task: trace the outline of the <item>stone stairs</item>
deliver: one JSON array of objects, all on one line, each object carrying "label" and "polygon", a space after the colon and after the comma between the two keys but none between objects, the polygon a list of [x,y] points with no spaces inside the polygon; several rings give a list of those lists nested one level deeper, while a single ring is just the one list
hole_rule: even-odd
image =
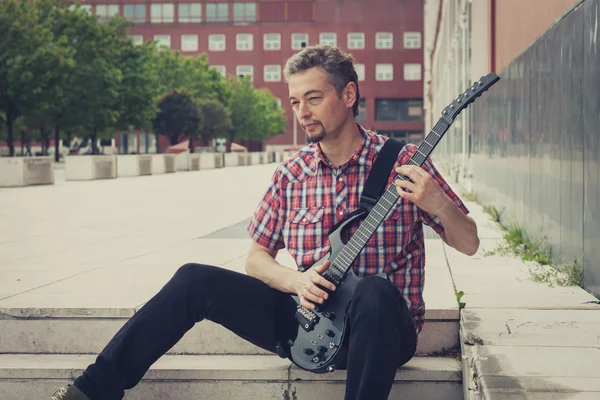
[{"label": "stone stairs", "polygon": [[[343,399],[345,370],[323,375],[311,374],[292,366],[289,361],[267,352],[238,337],[228,330],[210,321],[203,321],[187,333],[182,340],[154,365],[137,387],[127,393],[126,399],[164,399],[168,400],[201,399]],[[56,388],[71,381],[88,365],[93,362],[95,356],[134,312],[130,309],[1,309],[0,314],[0,391],[2,400],[48,399]],[[452,357],[426,356],[431,353],[443,353],[453,346],[458,333],[458,323],[451,310],[430,310],[426,324],[420,338],[417,356],[398,371],[390,399],[410,398],[427,399],[462,399],[462,380],[460,363]]]},{"label": "stone stairs", "polygon": [[[190,330],[177,344],[150,369],[140,384],[126,394],[126,400],[257,399],[309,400],[342,399],[344,392],[346,373],[341,371],[320,375],[308,373],[292,365],[289,361],[267,352],[238,337],[228,330],[210,321],[203,321]],[[0,301],[0,400],[48,400],[56,388],[72,381],[91,363],[111,338],[139,307],[101,307],[108,299],[97,302],[98,306],[83,305],[79,308],[44,303],[40,297],[40,307],[27,306],[15,300],[12,305]],[[398,370],[390,399],[454,400],[463,399],[462,375],[460,362],[451,356],[458,349],[459,315],[447,267],[438,256],[430,256],[428,262],[424,295],[427,306],[425,327],[419,336],[417,355],[407,364]],[[242,272],[244,266],[239,261],[221,266]],[[428,240],[428,246],[434,250],[430,254],[442,254],[434,248],[441,245],[440,241]]]}]

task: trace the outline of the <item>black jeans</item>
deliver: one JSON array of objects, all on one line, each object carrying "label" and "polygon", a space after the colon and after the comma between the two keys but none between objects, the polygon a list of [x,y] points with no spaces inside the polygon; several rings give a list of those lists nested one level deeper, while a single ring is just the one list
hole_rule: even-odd
[{"label": "black jeans", "polygon": [[[174,346],[195,323],[208,319],[229,329],[239,336],[268,351],[276,352],[277,337],[293,323],[296,304],[290,296],[271,288],[256,278],[217,267],[197,264],[186,264],[180,268],[169,282],[122,327],[88,368],[74,381],[74,385],[92,400],[118,400],[123,398],[125,389],[134,388],[154,362]],[[416,333],[405,302],[400,293],[388,280],[377,277],[367,277],[359,283],[349,313],[350,332],[347,371],[346,399],[387,400],[398,367],[410,360],[416,349]]]}]

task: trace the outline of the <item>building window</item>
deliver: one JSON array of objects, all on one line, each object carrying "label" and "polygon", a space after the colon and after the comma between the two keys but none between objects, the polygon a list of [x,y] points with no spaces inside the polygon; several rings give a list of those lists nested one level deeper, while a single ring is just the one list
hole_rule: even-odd
[{"label": "building window", "polygon": [[421,64],[412,64],[406,63],[408,64],[404,64],[404,80],[409,81],[420,81],[421,79]]},{"label": "building window", "polygon": [[278,33],[271,33],[269,34],[264,34],[264,50],[280,50],[281,48],[281,35]]},{"label": "building window", "polygon": [[393,34],[389,32],[379,32],[377,33],[376,34],[376,41],[375,45],[376,49],[392,49],[393,47]]},{"label": "building window", "polygon": [[320,39],[319,43],[323,45],[328,45],[333,47],[337,47],[336,33],[321,33],[320,35]]},{"label": "building window", "polygon": [[348,49],[364,49],[365,47],[365,34],[363,33],[359,33],[353,32],[355,33],[348,33]]},{"label": "building window", "polygon": [[375,99],[375,119],[379,121],[418,121],[422,120],[422,115],[423,103],[422,99]]},{"label": "building window", "polygon": [[253,81],[253,66],[249,65],[238,65],[236,68],[236,75],[239,77],[250,77],[250,80]]},{"label": "building window", "polygon": [[225,51],[226,47],[226,38],[224,34],[210,34],[208,38],[209,42],[209,51]]},{"label": "building window", "polygon": [[252,51],[253,49],[253,34],[237,34],[236,37],[236,50],[241,51]]},{"label": "building window", "polygon": [[143,42],[143,36],[141,35],[131,35],[129,36],[132,41],[135,45],[141,45]]},{"label": "building window", "polygon": [[226,67],[223,65],[216,65],[211,67],[213,69],[214,69],[221,74],[224,79],[226,76]]},{"label": "building window", "polygon": [[178,6],[178,21],[181,23],[197,23],[202,21],[202,11],[200,3],[180,3]]},{"label": "building window", "polygon": [[237,3],[233,2],[233,22],[256,22],[256,3],[252,2],[244,3]]},{"label": "building window", "polygon": [[119,5],[115,4],[108,4],[110,5],[103,4],[100,4],[96,5],[96,15],[99,16],[99,21],[101,22],[105,22],[109,20],[111,18],[116,15],[119,15]]},{"label": "building window", "polygon": [[182,35],[181,36],[181,50],[184,51],[198,51],[198,35],[196,34],[184,34]]},{"label": "building window", "polygon": [[279,98],[275,98],[275,99],[277,103],[279,108],[282,108],[282,100]]},{"label": "building window", "polygon": [[229,22],[229,3],[206,3],[206,22]]},{"label": "building window", "polygon": [[281,66],[279,65],[265,65],[264,68],[264,81],[267,82],[280,82],[281,80]]},{"label": "building window", "polygon": [[171,48],[171,39],[170,35],[154,35],[154,42],[155,40],[158,48],[162,47]]},{"label": "building window", "polygon": [[300,50],[306,48],[308,45],[308,33],[292,33],[292,42],[291,46],[293,50]]},{"label": "building window", "polygon": [[379,81],[392,81],[393,79],[393,65],[391,64],[376,64],[376,80]]},{"label": "building window", "polygon": [[361,98],[359,101],[359,113],[356,117],[356,120],[359,121],[364,121],[366,118],[366,102],[365,98]]},{"label": "building window", "polygon": [[358,78],[358,81],[364,81],[365,79],[365,65],[363,64],[354,64],[355,70],[357,74]]},{"label": "building window", "polygon": [[419,32],[405,32],[404,35],[404,48],[407,49],[417,49],[421,48],[421,33]]},{"label": "building window", "polygon": [[134,22],[139,23],[146,23],[146,4],[125,4],[123,7],[123,16],[127,19]]},{"label": "building window", "polygon": [[88,4],[83,4],[85,5],[80,5],[80,9],[84,11],[89,13],[91,16],[92,12],[92,6]]},{"label": "building window", "polygon": [[151,23],[170,23],[174,22],[174,4],[164,3],[159,3],[155,4],[151,4]]}]

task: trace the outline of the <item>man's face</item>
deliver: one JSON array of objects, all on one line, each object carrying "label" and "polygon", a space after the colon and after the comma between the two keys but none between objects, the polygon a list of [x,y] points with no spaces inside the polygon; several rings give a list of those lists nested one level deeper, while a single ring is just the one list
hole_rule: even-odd
[{"label": "man's face", "polygon": [[319,68],[312,68],[295,74],[288,79],[289,97],[290,103],[300,124],[306,133],[310,141],[314,143],[318,142],[329,136],[336,137],[339,133],[340,129],[352,114],[345,101],[349,101],[345,89],[340,99],[337,94],[335,88],[329,81],[325,72]]}]

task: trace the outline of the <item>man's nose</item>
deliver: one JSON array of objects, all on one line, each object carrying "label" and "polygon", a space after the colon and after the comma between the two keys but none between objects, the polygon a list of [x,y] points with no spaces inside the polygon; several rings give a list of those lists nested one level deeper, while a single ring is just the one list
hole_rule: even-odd
[{"label": "man's nose", "polygon": [[310,117],[310,110],[308,104],[304,102],[300,102],[298,110],[298,116],[300,120],[306,119],[306,118]]}]

